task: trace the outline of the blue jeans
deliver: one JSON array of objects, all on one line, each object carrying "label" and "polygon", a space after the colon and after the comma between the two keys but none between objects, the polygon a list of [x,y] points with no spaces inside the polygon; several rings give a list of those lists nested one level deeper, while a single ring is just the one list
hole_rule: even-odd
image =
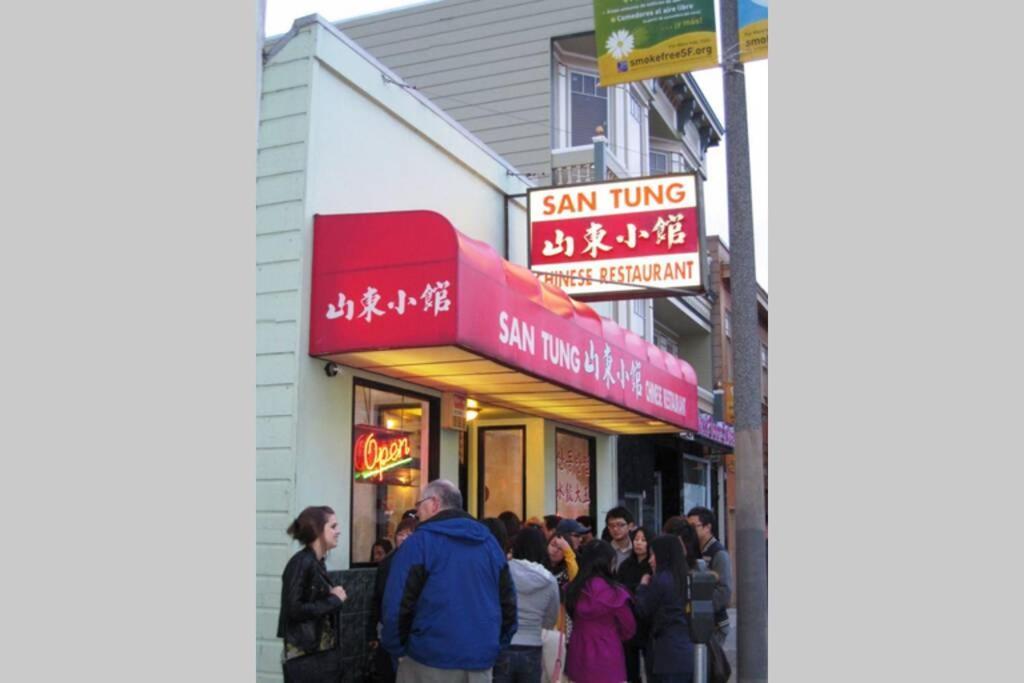
[{"label": "blue jeans", "polygon": [[493,683],[540,683],[542,675],[542,646],[510,646],[500,652],[493,669]]}]

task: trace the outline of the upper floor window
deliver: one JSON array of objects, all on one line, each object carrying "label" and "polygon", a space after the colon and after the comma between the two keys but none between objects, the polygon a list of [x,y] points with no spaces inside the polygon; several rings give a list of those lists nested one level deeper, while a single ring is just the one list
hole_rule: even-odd
[{"label": "upper floor window", "polygon": [[649,155],[649,171],[651,175],[668,174],[668,154],[661,152],[651,151]]},{"label": "upper floor window", "polygon": [[598,76],[575,71],[570,72],[570,116],[571,146],[591,145],[597,126],[602,126],[607,133],[608,109],[608,95],[606,89],[598,86]]},{"label": "upper floor window", "polygon": [[726,337],[731,339],[731,315],[729,311],[726,311],[724,317],[724,332]]},{"label": "upper floor window", "polygon": [[642,122],[641,121],[641,110],[640,105],[636,98],[630,95],[629,100],[629,108],[631,117],[638,123]]},{"label": "upper floor window", "polygon": [[679,357],[679,347],[678,342],[669,335],[660,330],[655,330],[654,335],[654,342],[656,346],[674,356]]},{"label": "upper floor window", "polygon": [[768,354],[766,345],[761,344],[761,363],[763,368],[767,368],[768,360]]},{"label": "upper floor window", "polygon": [[646,326],[648,303],[648,299],[634,299],[632,303],[631,326],[632,331],[641,336],[646,336]]}]

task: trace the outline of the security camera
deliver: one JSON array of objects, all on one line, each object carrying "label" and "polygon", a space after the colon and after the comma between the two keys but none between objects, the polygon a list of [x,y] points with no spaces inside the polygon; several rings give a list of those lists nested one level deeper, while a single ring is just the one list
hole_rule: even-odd
[{"label": "security camera", "polygon": [[325,373],[329,377],[335,377],[339,371],[339,367],[336,363],[332,362],[327,362],[324,369]]}]

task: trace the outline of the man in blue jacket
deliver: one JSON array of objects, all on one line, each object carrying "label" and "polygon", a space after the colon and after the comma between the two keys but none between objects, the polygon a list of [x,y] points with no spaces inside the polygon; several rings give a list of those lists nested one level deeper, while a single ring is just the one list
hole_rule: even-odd
[{"label": "man in blue jacket", "polygon": [[436,480],[428,484],[416,506],[420,522],[416,532],[395,552],[384,593],[382,644],[399,662],[397,683],[478,683],[491,680],[491,670],[500,650],[508,645],[517,628],[515,591],[505,555],[488,529],[462,510],[462,497],[457,487],[447,480]]}]

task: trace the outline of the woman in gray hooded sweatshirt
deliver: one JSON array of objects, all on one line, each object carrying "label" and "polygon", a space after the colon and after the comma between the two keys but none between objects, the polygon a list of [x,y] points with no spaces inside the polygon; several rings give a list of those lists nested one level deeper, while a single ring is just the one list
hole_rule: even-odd
[{"label": "woman in gray hooded sweatshirt", "polygon": [[517,596],[517,614],[518,628],[509,647],[500,653],[493,670],[493,683],[539,683],[542,679],[542,628],[554,628],[559,612],[559,597],[556,579],[547,568],[547,540],[542,530],[526,526],[516,536],[512,546],[512,558],[509,565]]}]

